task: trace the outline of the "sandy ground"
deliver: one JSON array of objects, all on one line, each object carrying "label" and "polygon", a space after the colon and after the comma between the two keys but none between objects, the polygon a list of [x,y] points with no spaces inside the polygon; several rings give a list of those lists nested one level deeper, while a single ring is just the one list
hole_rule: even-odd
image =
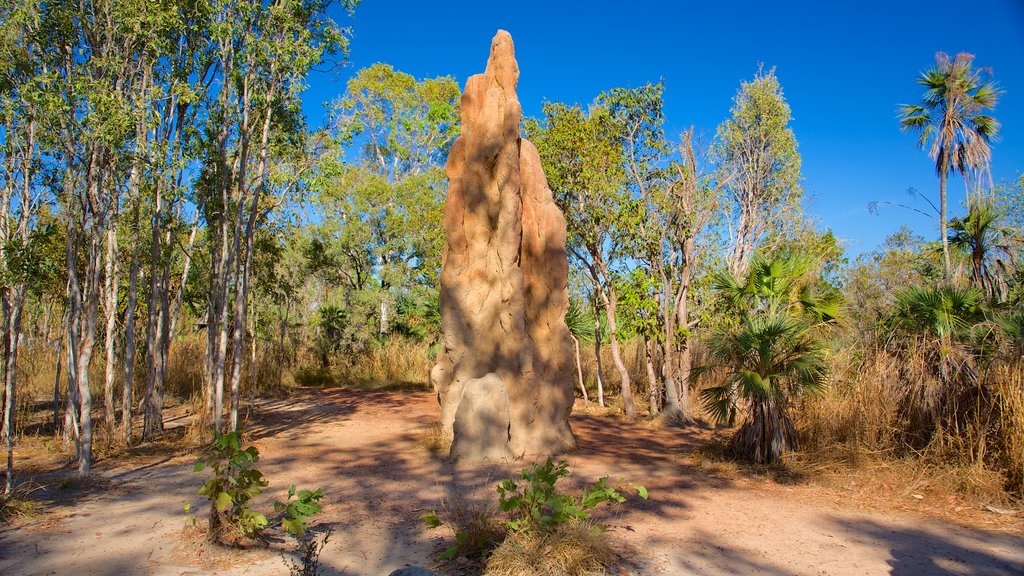
[{"label": "sandy ground", "polygon": [[[580,411],[571,418],[581,449],[567,457],[574,473],[568,484],[593,481],[602,476],[645,484],[650,491],[650,501],[634,499],[601,517],[616,539],[634,552],[628,574],[768,574],[772,575],[963,574],[1006,576],[1024,574],[1024,518],[1009,515],[992,522],[999,530],[968,527],[911,510],[864,505],[841,490],[805,483],[787,485],[750,477],[709,474],[689,454],[701,433],[665,430]],[[417,516],[438,507],[444,498],[494,499],[493,484],[523,463],[483,468],[453,465],[424,447],[423,432],[438,418],[433,395],[339,390],[309,391],[304,397],[265,403],[260,412],[268,415],[248,431],[263,457],[260,468],[271,482],[262,505],[284,497],[288,484],[323,488],[327,496],[319,525],[336,530],[320,559],[323,575],[387,575],[394,569],[413,564],[429,567],[448,532],[424,529]],[[155,454],[132,463],[99,463],[94,485],[64,489],[50,485],[44,512],[0,529],[0,574],[8,576],[54,574],[287,574],[285,563],[277,551],[221,551],[206,546],[183,513],[184,503],[201,510],[203,501],[195,494],[202,477],[192,472],[194,457],[169,458]]]}]

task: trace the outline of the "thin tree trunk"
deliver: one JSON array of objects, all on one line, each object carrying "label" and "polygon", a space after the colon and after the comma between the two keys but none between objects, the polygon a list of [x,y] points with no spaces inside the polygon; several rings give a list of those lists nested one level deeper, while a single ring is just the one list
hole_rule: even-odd
[{"label": "thin tree trunk", "polygon": [[108,229],[107,236],[105,287],[105,305],[104,310],[106,322],[105,339],[106,358],[104,388],[105,425],[108,432],[112,434],[115,427],[114,389],[116,362],[116,331],[118,292],[118,251],[116,229],[112,224]]},{"label": "thin tree trunk", "polygon": [[86,267],[87,280],[82,303],[84,318],[84,333],[81,339],[81,350],[78,360],[77,374],[80,405],[80,414],[79,418],[81,430],[78,470],[79,477],[87,477],[91,474],[93,437],[92,410],[92,395],[88,370],[95,345],[101,261],[103,231],[94,229],[91,235]]},{"label": "thin tree trunk", "polygon": [[948,240],[947,225],[947,182],[948,174],[946,158],[946,154],[944,150],[940,157],[940,164],[941,168],[939,173],[940,183],[940,233],[942,242],[945,282],[949,285],[951,277],[951,264]]},{"label": "thin tree trunk", "polygon": [[161,347],[160,336],[161,300],[160,296],[162,275],[160,271],[162,267],[162,236],[160,229],[163,207],[159,182],[155,191],[155,209],[150,222],[151,249],[150,258],[150,286],[148,304],[148,316],[146,333],[147,365],[147,374],[145,390],[145,403],[142,440],[148,440],[161,431],[162,425],[157,405],[156,389],[159,371],[159,358]]},{"label": "thin tree trunk", "polygon": [[604,394],[604,383],[601,350],[602,331],[600,319],[600,311],[595,297],[594,305],[595,315],[594,313],[595,325],[595,355],[598,403],[601,408],[605,407]]},{"label": "thin tree trunk", "polygon": [[649,411],[652,418],[660,412],[661,406],[660,390],[654,364],[654,352],[651,340],[645,336],[644,339],[644,350],[646,371],[649,385]]},{"label": "thin tree trunk", "polygon": [[192,252],[194,248],[199,226],[199,211],[197,210],[190,233],[188,245],[187,249],[184,254],[183,270],[179,287],[170,310],[170,320],[168,332],[172,339],[175,334],[183,303],[183,299],[192,261]]},{"label": "thin tree trunk", "polygon": [[63,350],[64,336],[63,332],[67,317],[65,312],[62,317],[60,330],[54,344],[56,350],[55,373],[53,384],[53,428],[55,435],[60,428],[60,384],[62,363],[61,360]]},{"label": "thin tree trunk", "polygon": [[621,350],[617,334],[617,321],[615,316],[617,304],[617,299],[614,287],[610,287],[607,291],[601,292],[604,300],[607,321],[609,326],[610,344],[613,362],[620,376],[621,392],[625,416],[629,419],[635,419],[636,413],[632,391],[630,375],[622,357]]},{"label": "thin tree trunk", "polygon": [[16,431],[15,426],[16,392],[15,388],[21,319],[25,294],[25,285],[21,284],[7,289],[3,299],[4,335],[3,365],[2,367],[5,392],[3,435],[6,440],[7,458],[7,473],[5,487],[5,495],[10,495],[14,486],[14,470],[13,455]]},{"label": "thin tree trunk", "polygon": [[574,345],[575,356],[574,357],[576,365],[579,385],[584,401],[589,403],[589,399],[583,376],[581,362],[580,347],[578,338],[570,333],[570,336]]},{"label": "thin tree trunk", "polygon": [[[125,315],[124,382],[122,392],[122,436],[126,445],[132,445],[133,417],[132,419],[133,399],[134,372],[136,349],[136,317],[140,253],[137,248],[132,250],[129,278],[128,298]],[[138,247],[138,215],[137,210],[134,226],[133,242],[134,246]]]}]

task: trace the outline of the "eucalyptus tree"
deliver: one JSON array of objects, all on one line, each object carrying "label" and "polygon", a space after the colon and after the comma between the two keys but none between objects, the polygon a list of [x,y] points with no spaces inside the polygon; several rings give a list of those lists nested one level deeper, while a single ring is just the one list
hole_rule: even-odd
[{"label": "eucalyptus tree", "polygon": [[730,208],[728,231],[730,246],[727,258],[730,274],[743,275],[754,252],[769,232],[791,223],[798,211],[802,192],[800,185],[801,160],[795,136],[790,126],[791,110],[784,97],[782,88],[773,68],[767,71],[760,69],[751,82],[744,81],[734,99],[730,118],[718,127],[715,153],[718,165],[731,180],[725,188]]},{"label": "eucalyptus tree", "polygon": [[711,226],[719,222],[724,188],[735,176],[725,170],[713,170],[706,155],[708,150],[695,141],[693,127],[683,133],[677,145],[676,157],[668,163],[664,185],[652,188],[647,197],[649,218],[645,220],[656,239],[656,249],[648,258],[647,267],[658,277],[661,291],[659,298],[663,335],[663,365],[666,420],[674,424],[686,424],[692,420],[689,407],[690,375],[692,368],[693,332],[697,325],[693,317],[693,284],[698,267],[712,252],[706,247],[714,242],[710,234]]},{"label": "eucalyptus tree", "polygon": [[[66,260],[68,278],[67,373],[69,392],[68,423],[76,440],[80,476],[88,476],[92,462],[92,396],[89,371],[97,339],[97,314],[100,301],[106,299],[108,360],[113,342],[111,319],[116,303],[115,262],[117,255],[113,229],[116,224],[123,192],[128,185],[138,109],[134,95],[145,82],[141,55],[151,47],[153,18],[162,12],[137,3],[100,1],[83,4],[64,2],[47,3],[41,16],[47,49],[42,61],[51,63],[60,107],[53,138],[52,152],[61,165],[59,171],[59,200],[67,231]],[[110,399],[112,379],[109,371],[104,394]]]},{"label": "eucalyptus tree", "polygon": [[342,168],[344,176],[323,183],[318,200],[318,206],[331,216],[326,232],[339,241],[347,253],[362,259],[351,264],[371,274],[379,291],[378,337],[383,338],[390,332],[392,287],[436,283],[444,237],[440,226],[445,180],[442,165],[458,133],[460,89],[454,79],[447,77],[416,79],[385,64],[375,64],[360,71],[347,83],[345,92],[332,104],[331,132],[339,145],[354,152],[355,161]]},{"label": "eucalyptus tree", "polygon": [[927,149],[930,157],[935,161],[935,169],[939,179],[940,207],[939,216],[946,280],[950,280],[951,269],[947,227],[947,182],[950,172],[958,172],[969,184],[988,172],[991,155],[990,144],[999,132],[999,122],[988,113],[996,106],[1000,91],[990,76],[990,69],[973,67],[974,54],[959,53],[952,58],[942,51],[936,54],[936,65],[921,74],[916,82],[926,89],[920,103],[900,106],[900,129],[918,133],[918,144],[921,149]]},{"label": "eucalyptus tree", "polygon": [[628,219],[635,222],[639,215],[638,202],[629,194],[626,151],[623,138],[623,128],[616,116],[599,99],[586,112],[580,107],[557,103],[546,103],[543,108],[544,119],[527,121],[527,134],[537,146],[549,185],[556,201],[566,217],[570,256],[586,270],[597,300],[603,305],[613,359],[620,377],[624,411],[629,418],[636,417],[630,378],[621,354],[616,313],[618,294],[612,277],[616,267],[622,264],[627,253],[627,228],[622,224]]},{"label": "eucalyptus tree", "polygon": [[22,317],[29,286],[41,267],[39,213],[42,206],[48,201],[44,170],[44,159],[47,134],[51,130],[56,104],[53,97],[52,78],[40,53],[44,50],[40,30],[42,5],[38,2],[12,2],[0,1],[0,344],[0,380],[4,388],[2,435],[5,442],[7,471],[4,492],[9,495],[13,488],[14,472],[15,415],[17,394],[18,357],[22,331]]},{"label": "eucalyptus tree", "polygon": [[[328,15],[330,0],[218,2],[212,4],[210,39],[213,45],[213,62],[220,80],[213,83],[207,127],[210,143],[206,151],[207,196],[202,200],[211,249],[211,275],[207,319],[207,390],[212,397],[214,430],[221,432],[225,382],[230,377],[231,394],[230,429],[238,429],[238,406],[245,344],[254,236],[264,211],[274,143],[285,139],[282,134],[297,131],[298,100],[306,74],[327,56],[347,51],[348,31],[339,27]],[[351,11],[356,2],[347,0],[341,5]],[[232,349],[230,371],[227,366],[229,342]]]}]

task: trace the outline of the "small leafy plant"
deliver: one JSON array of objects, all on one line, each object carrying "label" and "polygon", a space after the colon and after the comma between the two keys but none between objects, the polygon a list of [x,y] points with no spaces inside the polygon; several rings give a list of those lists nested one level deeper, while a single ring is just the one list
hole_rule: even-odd
[{"label": "small leafy plant", "polygon": [[[616,488],[609,485],[607,477],[600,478],[596,484],[584,488],[576,495],[557,492],[555,484],[568,475],[568,463],[563,460],[554,461],[549,457],[546,462],[522,470],[518,478],[502,480],[497,487],[500,511],[505,513],[505,518],[495,519],[485,512],[468,515],[461,509],[457,515],[448,510],[455,526],[455,543],[440,554],[438,561],[450,560],[458,556],[473,556],[485,558],[509,535],[537,536],[550,535],[590,519],[592,510],[603,504],[623,503],[626,499]],[[420,516],[428,528],[437,528],[445,523],[435,510]],[[648,498],[648,490],[642,485],[629,484],[643,500]],[[604,526],[592,525],[592,529],[598,533],[603,532]]]},{"label": "small leafy plant", "polygon": [[[554,487],[558,480],[568,475],[568,464],[565,460],[554,461],[549,457],[546,462],[521,471],[519,480],[505,479],[497,486],[501,511],[508,513],[509,518],[505,525],[509,531],[530,533],[540,531],[550,532],[571,521],[589,519],[591,510],[602,504],[611,503],[621,503],[626,500],[615,488],[608,485],[608,477],[601,477],[595,485],[583,488],[578,495],[558,493]],[[634,486],[643,500],[648,498],[647,488],[639,485]]]},{"label": "small leafy plant", "polygon": [[194,466],[196,473],[210,467],[214,474],[200,487],[199,494],[207,497],[211,503],[209,539],[218,541],[226,529],[232,529],[240,535],[250,539],[258,537],[258,532],[269,524],[266,516],[252,508],[251,501],[259,495],[268,484],[261,472],[254,468],[259,459],[258,450],[252,446],[242,449],[240,435],[236,432],[230,432],[215,439],[206,457]]},{"label": "small leafy plant", "polygon": [[318,489],[314,491],[306,490],[300,490],[296,493],[296,485],[290,485],[286,502],[274,502],[275,513],[284,514],[280,525],[287,533],[300,538],[304,536],[309,527],[308,522],[310,518],[322,511],[319,501],[323,496],[322,490]]}]

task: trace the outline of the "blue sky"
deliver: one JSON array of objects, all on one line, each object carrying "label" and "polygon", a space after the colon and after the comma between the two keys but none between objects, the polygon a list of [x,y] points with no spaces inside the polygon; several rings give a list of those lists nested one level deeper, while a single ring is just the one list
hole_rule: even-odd
[{"label": "blue sky", "polygon": [[[915,77],[933,62],[936,51],[974,53],[977,65],[990,67],[1004,93],[994,114],[1002,123],[1001,138],[993,147],[993,174],[996,180],[1015,178],[1024,168],[1024,0],[931,1],[791,2],[712,2],[637,0],[625,2],[538,1],[498,2],[363,0],[353,16],[338,19],[355,30],[348,64],[338,72],[314,74],[305,97],[305,109],[311,125],[319,125],[324,113],[323,105],[344,90],[344,82],[360,68],[382,61],[419,78],[448,75],[464,85],[467,76],[484,71],[491,37],[499,27],[512,33],[520,69],[519,96],[526,115],[538,115],[545,100],[587,104],[602,90],[665,80],[666,131],[673,136],[692,124],[709,139],[726,117],[741,80],[753,78],[759,62],[775,68],[794,116],[792,127],[800,145],[808,210],[843,241],[851,255],[871,250],[904,222],[926,237],[938,236],[935,222],[899,207],[882,206],[880,215],[869,214],[867,204],[878,199],[902,202],[927,210],[925,203],[907,196],[908,187],[937,199],[938,184],[932,161],[915,147],[915,138],[897,130],[897,104],[916,101],[922,94]],[[958,208],[964,197],[964,185],[956,178],[949,187],[950,206]]]}]

